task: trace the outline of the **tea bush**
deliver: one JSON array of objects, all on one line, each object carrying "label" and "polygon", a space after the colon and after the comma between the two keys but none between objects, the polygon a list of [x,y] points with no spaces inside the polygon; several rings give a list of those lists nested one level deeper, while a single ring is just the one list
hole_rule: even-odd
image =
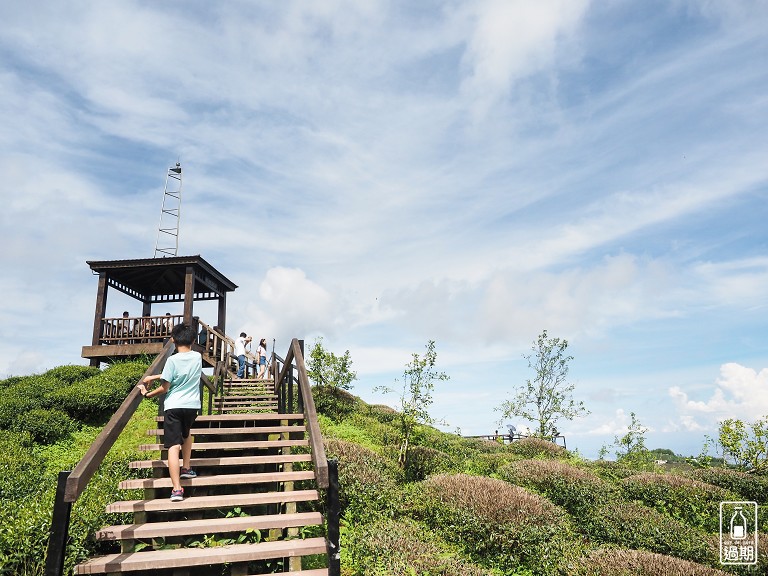
[{"label": "tea bush", "polygon": [[494,453],[479,453],[472,458],[468,458],[464,464],[464,472],[475,475],[492,476],[497,476],[501,469],[512,462],[519,460],[522,457],[506,452],[498,452]]},{"label": "tea bush", "polygon": [[615,501],[595,509],[592,513],[580,520],[580,525],[593,541],[635,549],[643,549],[662,554],[666,554],[687,560],[709,564],[713,562],[715,557],[704,533],[651,508],[632,502]]},{"label": "tea bush", "polygon": [[394,409],[386,405],[378,404],[368,405],[368,414],[384,424],[393,424],[398,418],[398,412]]},{"label": "tea bush", "polygon": [[622,490],[627,499],[640,501],[648,506],[667,514],[689,525],[711,532],[717,532],[719,528],[719,505],[720,501],[738,500],[738,495],[731,491],[682,476],[670,474],[640,473],[622,480]]},{"label": "tea bush", "polygon": [[538,460],[526,459],[509,464],[499,471],[499,476],[510,483],[535,490],[543,494],[551,501],[564,508],[579,521],[582,516],[589,513],[593,508],[614,500],[618,497],[618,491],[615,486],[603,480],[591,472],[563,462],[551,460]]},{"label": "tea bush", "polygon": [[146,364],[139,362],[125,362],[114,364],[96,376],[60,387],[46,398],[46,407],[56,408],[65,412],[75,419],[90,423],[103,421],[111,415],[121,404],[129,392],[146,370]]},{"label": "tea bush", "polygon": [[44,464],[34,454],[31,436],[29,433],[22,433],[7,431],[0,431],[0,479],[0,501],[17,501],[22,500],[34,494],[39,490]]},{"label": "tea bush", "polygon": [[731,469],[713,467],[696,469],[689,473],[692,478],[699,481],[726,489],[738,494],[743,499],[756,502],[761,505],[768,505],[768,476],[757,475]]},{"label": "tea bush", "polygon": [[599,460],[585,464],[586,466],[602,479],[612,482],[616,482],[633,475],[637,474],[637,471],[623,464],[614,461]]},{"label": "tea bush", "polygon": [[551,458],[561,458],[565,457],[569,454],[566,449],[552,442],[540,438],[530,437],[511,442],[508,446],[510,452],[526,458],[544,457]]},{"label": "tea bush", "polygon": [[466,576],[481,576],[491,574],[491,572],[464,560],[456,550],[419,524],[411,520],[383,520],[350,532],[342,551],[346,563],[354,566],[354,573],[363,576],[412,576],[416,574],[427,574],[431,576],[453,576],[459,574]]},{"label": "tea bush", "polygon": [[573,565],[571,575],[576,576],[726,576],[727,572],[677,558],[646,551],[609,548],[593,550]]},{"label": "tea bush", "polygon": [[424,446],[413,446],[408,453],[404,468],[405,480],[409,482],[420,481],[433,474],[444,472],[454,472],[458,471],[459,463],[447,453]]},{"label": "tea bush", "polygon": [[480,564],[497,567],[508,572],[527,567],[535,574],[554,574],[561,563],[580,551],[566,512],[542,497],[500,480],[485,477],[457,474],[432,476],[423,483],[424,491],[414,510],[435,531],[447,540],[463,545],[466,553]]},{"label": "tea bush", "polygon": [[44,376],[51,378],[61,383],[69,384],[90,378],[97,375],[102,371],[97,367],[74,365],[66,365],[51,369],[45,372]]},{"label": "tea bush", "polygon": [[327,458],[337,458],[339,462],[339,470],[340,502],[343,516],[350,522],[366,522],[381,517],[388,517],[392,515],[399,501],[397,485],[399,474],[396,465],[371,450],[353,443],[333,439],[324,441]]},{"label": "tea bush", "polygon": [[312,387],[313,398],[317,412],[325,415],[338,422],[343,420],[362,407],[361,401],[357,397],[342,389],[334,386],[316,385]]},{"label": "tea bush", "polygon": [[75,422],[65,413],[59,410],[53,409],[45,409],[37,408],[22,413],[18,415],[12,426],[13,430],[29,432],[34,442],[41,444],[51,444],[69,435],[77,426]]}]

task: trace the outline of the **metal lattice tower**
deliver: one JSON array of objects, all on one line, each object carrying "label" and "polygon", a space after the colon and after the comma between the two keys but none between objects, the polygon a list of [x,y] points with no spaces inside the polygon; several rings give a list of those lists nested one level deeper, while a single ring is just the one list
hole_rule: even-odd
[{"label": "metal lattice tower", "polygon": [[182,171],[178,161],[174,167],[169,168],[166,178],[160,220],[154,254],[154,258],[170,256],[176,257],[178,253],[178,244],[181,207]]}]

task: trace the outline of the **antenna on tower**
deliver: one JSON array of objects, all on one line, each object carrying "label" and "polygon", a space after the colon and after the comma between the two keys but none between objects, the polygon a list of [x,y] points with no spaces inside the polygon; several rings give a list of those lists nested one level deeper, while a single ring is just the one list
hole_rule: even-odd
[{"label": "antenna on tower", "polygon": [[160,219],[154,254],[154,258],[170,256],[177,256],[181,205],[182,173],[180,162],[177,162],[174,167],[169,168],[166,178]]}]

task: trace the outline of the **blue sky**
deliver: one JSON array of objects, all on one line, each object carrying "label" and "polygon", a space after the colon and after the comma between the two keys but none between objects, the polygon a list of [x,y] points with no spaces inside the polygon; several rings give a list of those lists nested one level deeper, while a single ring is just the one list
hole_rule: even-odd
[{"label": "blue sky", "polygon": [[[89,342],[97,283],[84,261],[153,256],[166,170],[180,159],[184,172],[180,254],[200,254],[240,286],[228,301],[229,329],[274,339],[283,354],[291,337],[322,338],[338,354],[349,348],[358,376],[354,391],[370,402],[396,402],[371,392],[376,385],[394,386],[411,354],[435,339],[440,368],[452,377],[436,391],[433,415],[471,435],[496,429],[496,407],[531,375],[522,356],[542,330],[568,340],[575,394],[593,413],[561,426],[570,446],[589,456],[626,429],[631,411],[650,429],[648,444],[695,454],[723,417],[754,419],[768,414],[767,305],[768,121],[768,4],[764,1],[674,1],[505,0],[397,2],[332,0],[320,2],[209,2],[5,3],[0,8],[0,158],[3,243],[0,285],[0,375],[25,374],[81,361],[80,348]],[[140,307],[111,294],[108,314]],[[203,305],[196,310],[204,320],[215,313]]]}]

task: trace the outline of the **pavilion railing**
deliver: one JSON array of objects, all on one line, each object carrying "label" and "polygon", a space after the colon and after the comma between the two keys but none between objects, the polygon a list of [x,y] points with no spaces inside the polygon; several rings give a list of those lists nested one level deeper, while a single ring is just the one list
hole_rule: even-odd
[{"label": "pavilion railing", "polygon": [[183,323],[184,319],[183,315],[172,315],[168,314],[160,316],[122,317],[114,318],[102,318],[99,344],[134,344],[156,342],[162,342],[169,337],[174,326]]}]

